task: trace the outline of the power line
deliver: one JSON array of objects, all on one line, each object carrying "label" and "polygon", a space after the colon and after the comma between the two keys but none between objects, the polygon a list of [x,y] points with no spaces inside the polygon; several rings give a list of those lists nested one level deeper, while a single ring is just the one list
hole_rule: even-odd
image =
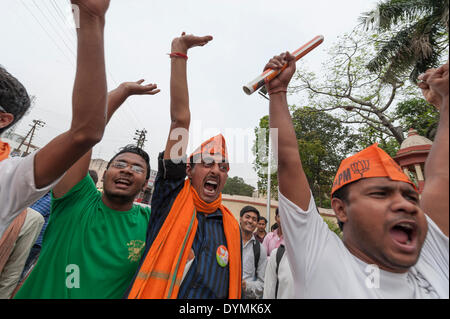
[{"label": "power line", "polygon": [[[132,111],[127,108],[125,108],[125,112],[131,117],[132,125],[141,127],[143,126],[139,119],[138,119]],[[55,0],[51,0],[52,7],[53,6],[56,10],[56,12],[63,22],[65,18],[63,13],[60,7]],[[106,71],[116,87],[119,86],[119,83],[116,79],[112,72],[107,68]]]},{"label": "power line", "polygon": [[59,38],[74,58],[76,58],[76,56],[72,49],[67,43],[64,37],[59,33],[58,29],[60,29],[58,25],[55,27],[51,21],[52,21],[51,17],[50,20],[46,14],[45,15],[43,9],[36,4],[35,0],[32,0],[33,3],[35,7],[39,10],[41,14],[47,22],[47,25],[50,26],[50,29],[53,30],[54,34],[56,34]]},{"label": "power line", "polygon": [[41,23],[39,20],[32,11],[25,3],[24,0],[21,0],[22,5],[25,7],[28,12],[32,15],[35,20],[40,26],[44,31],[53,43],[67,59],[73,66],[75,66],[74,63],[66,54],[57,43],[47,30]]},{"label": "power line", "polygon": [[[25,4],[24,0],[20,0],[22,4],[33,17],[54,44],[75,68],[74,60],[67,56],[65,52],[58,43],[60,41],[55,41],[55,39],[44,26],[38,18],[29,7]],[[125,111],[129,116],[133,126],[143,126],[139,119],[135,115],[132,111],[125,107]],[[49,18],[37,4],[34,0],[33,1],[34,6],[39,10],[41,14],[47,22],[50,29],[55,29],[54,23],[51,23]],[[60,17],[64,24],[64,15],[60,7],[55,0],[52,0],[51,3],[55,9],[56,15]],[[62,41],[64,45],[69,51],[76,61],[76,54],[70,47],[67,43],[64,37],[58,32],[53,30],[56,34]],[[114,83],[116,87],[120,84],[118,82],[110,70],[106,69],[107,73]],[[51,13],[53,17],[56,24],[56,29],[60,28],[59,27],[55,14]],[[47,6],[46,7],[47,11],[52,11]],[[72,44],[72,40],[68,40],[71,44]]]},{"label": "power line", "polygon": [[[65,45],[75,58],[76,58],[76,54],[74,52],[73,42],[69,38],[68,41],[70,45],[70,46],[65,42],[66,36],[65,38],[66,33],[61,30],[68,29],[63,20],[62,28],[60,25],[53,9],[49,8],[47,4],[47,1],[39,2],[45,4],[45,8],[50,14],[52,19],[47,19],[47,22],[48,21],[52,20],[56,25],[55,31],[58,35],[63,34],[60,37]],[[35,1],[36,0],[32,0],[36,7],[37,5]]]},{"label": "power line", "polygon": [[[50,2],[55,9],[56,14],[59,16],[63,24],[64,24],[68,21],[66,21],[67,17],[65,15],[62,11],[60,7],[55,0],[51,0],[51,2]],[[72,35],[71,39],[76,41],[76,31],[72,28],[68,29],[71,30],[70,34]],[[67,1],[66,0],[66,5],[70,4]]]}]

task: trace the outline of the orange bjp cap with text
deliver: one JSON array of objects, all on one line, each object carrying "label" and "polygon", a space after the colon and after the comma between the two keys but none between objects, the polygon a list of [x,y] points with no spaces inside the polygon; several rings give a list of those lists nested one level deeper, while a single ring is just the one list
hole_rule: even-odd
[{"label": "orange bjp cap with text", "polygon": [[221,154],[226,162],[228,162],[228,156],[226,146],[225,139],[222,134],[213,137],[204,142],[189,156],[190,158],[198,154],[206,155],[210,155]]},{"label": "orange bjp cap with text", "polygon": [[400,167],[385,151],[378,147],[378,143],[375,143],[358,153],[343,160],[341,163],[334,180],[331,194],[345,185],[363,178],[380,177],[387,177],[394,181],[400,181],[408,183],[412,185],[417,192],[417,189],[415,185],[402,170]]}]

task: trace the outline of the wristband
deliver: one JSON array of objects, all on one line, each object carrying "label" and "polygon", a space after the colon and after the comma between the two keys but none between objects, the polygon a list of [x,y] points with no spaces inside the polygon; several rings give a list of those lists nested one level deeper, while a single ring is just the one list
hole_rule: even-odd
[{"label": "wristband", "polygon": [[269,96],[270,95],[283,92],[286,93],[287,93],[287,89],[281,88],[277,88],[279,89],[276,89],[268,91]]},{"label": "wristband", "polygon": [[178,52],[173,52],[169,54],[168,54],[170,58],[178,57],[183,58],[186,60],[188,59],[188,56],[185,54]]}]

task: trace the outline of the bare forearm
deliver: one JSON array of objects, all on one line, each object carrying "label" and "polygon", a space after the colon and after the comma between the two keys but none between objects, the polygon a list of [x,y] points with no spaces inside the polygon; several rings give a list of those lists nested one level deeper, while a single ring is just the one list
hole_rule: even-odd
[{"label": "bare forearm", "polygon": [[106,124],[109,123],[109,122],[113,115],[121,105],[125,102],[129,95],[129,94],[122,84],[120,86],[113,90],[108,93],[107,104],[107,113]]},{"label": "bare forearm", "polygon": [[420,203],[423,210],[436,224],[447,237],[449,233],[449,158],[449,115],[448,111],[449,105],[448,95],[440,107],[440,120],[437,133],[431,150],[425,165],[425,184]]},{"label": "bare forearm", "polygon": [[309,207],[310,193],[309,185],[302,167],[301,161],[298,148],[298,144],[291,116],[288,108],[286,94],[284,93],[271,94],[270,105],[270,127],[277,129],[278,140],[273,139],[274,150],[278,150],[278,179],[280,192],[299,207],[305,210]]},{"label": "bare forearm", "polygon": [[103,134],[106,122],[106,109],[107,91],[104,52],[104,18],[94,17],[81,10],[80,19],[80,26],[77,30],[78,45],[77,50],[77,67],[72,99],[73,105],[73,116],[71,128],[72,133],[76,135],[89,136],[92,138],[91,147],[100,140]]},{"label": "bare forearm", "polygon": [[[170,111],[171,119],[172,123],[176,122],[183,123],[183,126],[189,125],[190,117],[189,102],[189,98],[187,80],[187,61],[182,58],[171,58],[171,69],[170,92]],[[174,47],[173,51],[177,50]]]},{"label": "bare forearm", "polygon": [[425,176],[427,180],[434,178],[443,178],[446,176],[448,181],[449,171],[449,99],[447,95],[442,101],[442,103],[440,106],[440,118],[438,128],[432,148],[425,164]]},{"label": "bare forearm", "polygon": [[40,188],[48,185],[53,182],[65,172],[98,142],[101,140],[104,130],[106,118],[106,80],[104,60],[103,32],[104,26],[104,18],[94,17],[80,11],[80,27],[77,31],[78,42],[77,57],[77,68],[72,98],[73,108],[72,122],[69,130],[53,139],[36,154],[34,164],[34,174],[36,187]]},{"label": "bare forearm", "polygon": [[286,94],[282,93],[272,94],[270,100],[270,128],[273,128],[277,130],[278,140],[274,142],[274,146],[278,147],[278,158],[279,163],[296,161],[300,162],[300,157],[293,158],[286,156],[295,149],[298,155],[297,139],[288,107]]}]

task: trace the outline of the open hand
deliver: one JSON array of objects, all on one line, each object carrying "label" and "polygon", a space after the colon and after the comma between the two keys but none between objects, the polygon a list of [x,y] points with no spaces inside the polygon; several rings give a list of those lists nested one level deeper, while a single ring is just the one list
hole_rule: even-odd
[{"label": "open hand", "polygon": [[[287,88],[292,77],[295,72],[296,68],[296,64],[295,57],[288,52],[286,52],[276,56],[269,60],[265,67],[264,71],[268,69],[268,68],[272,69],[276,71],[282,70],[282,72],[275,78],[270,81],[271,82],[266,83],[266,88],[269,93],[277,89],[287,89]],[[283,69],[285,65],[287,66]]]},{"label": "open hand", "polygon": [[157,85],[155,84],[149,83],[151,84],[142,85],[142,83],[146,80],[142,79],[135,82],[124,82],[119,86],[123,89],[127,96],[138,95],[154,95],[160,92],[160,89],[157,89]]},{"label": "open hand", "polygon": [[185,32],[183,32],[180,37],[175,38],[172,42],[172,52],[174,52],[187,53],[188,49],[193,48],[191,47],[203,46],[205,45],[213,39],[213,37],[209,35],[208,36],[204,36],[200,37],[191,34],[187,36]]},{"label": "open hand", "polygon": [[110,2],[110,0],[71,0],[71,3],[78,6],[80,9],[88,13],[93,16],[103,17],[108,9]]}]

